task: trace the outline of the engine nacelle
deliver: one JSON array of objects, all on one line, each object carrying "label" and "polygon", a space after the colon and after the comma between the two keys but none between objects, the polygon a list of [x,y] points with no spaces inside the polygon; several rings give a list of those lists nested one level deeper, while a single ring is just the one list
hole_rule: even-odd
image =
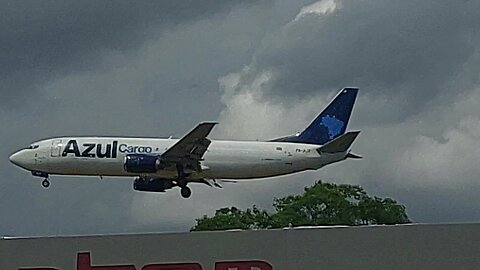
[{"label": "engine nacelle", "polygon": [[168,179],[156,178],[143,177],[139,177],[134,180],[134,184],[133,186],[134,190],[140,191],[155,192],[163,192],[168,189],[172,188],[174,185],[172,180]]},{"label": "engine nacelle", "polygon": [[125,171],[133,173],[154,173],[161,169],[165,167],[160,157],[155,155],[137,154],[128,154],[125,158],[124,167]]}]

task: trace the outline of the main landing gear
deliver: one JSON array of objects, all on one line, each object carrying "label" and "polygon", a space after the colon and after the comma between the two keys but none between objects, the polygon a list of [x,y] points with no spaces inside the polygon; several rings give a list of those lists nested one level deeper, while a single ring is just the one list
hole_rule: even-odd
[{"label": "main landing gear", "polygon": [[191,196],[191,192],[192,193],[190,188],[185,186],[186,187],[182,187],[181,190],[181,196],[184,198],[189,198]]},{"label": "main landing gear", "polygon": [[188,176],[184,171],[183,165],[182,164],[178,164],[176,165],[177,173],[177,179],[176,181],[181,190],[180,192],[182,197],[184,198],[188,198],[190,197],[192,193],[191,189],[187,186],[188,182],[186,178]]}]

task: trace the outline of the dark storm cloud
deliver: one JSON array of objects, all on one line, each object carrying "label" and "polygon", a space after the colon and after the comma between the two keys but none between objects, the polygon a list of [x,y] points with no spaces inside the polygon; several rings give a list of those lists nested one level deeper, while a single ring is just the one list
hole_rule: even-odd
[{"label": "dark storm cloud", "polygon": [[49,80],[75,72],[90,71],[102,67],[98,65],[104,56],[111,51],[124,53],[136,49],[150,39],[158,38],[162,30],[174,28],[176,25],[208,17],[221,12],[228,12],[239,1],[76,1],[2,1],[0,11],[0,92],[5,96],[2,100],[3,105],[15,103]]},{"label": "dark storm cloud", "polygon": [[232,123],[222,134],[252,139],[259,138],[266,139],[285,134],[292,134],[306,126],[338,88],[348,85],[361,87],[349,128],[363,130],[353,146],[353,151],[362,154],[365,159],[329,166],[315,173],[319,179],[340,183],[355,183],[363,185],[369,192],[379,196],[392,197],[405,204],[415,222],[474,221],[480,218],[478,210],[474,206],[480,203],[477,193],[480,187],[478,179],[479,170],[475,163],[480,157],[478,134],[480,129],[479,107],[480,101],[480,49],[480,1],[388,1],[378,0],[346,1],[323,0],[305,8],[295,17],[265,37],[253,55],[251,63],[220,80],[225,108],[221,114],[220,123]]},{"label": "dark storm cloud", "polygon": [[[127,21],[118,32],[118,42],[110,42],[108,36],[101,40],[104,31],[100,28],[89,28],[93,32],[81,43],[85,54],[75,58],[76,53],[66,54],[68,61],[56,59],[57,68],[50,74],[41,73],[40,65],[33,60],[24,64],[41,74],[38,80],[20,77],[27,87],[13,90],[3,97],[0,135],[4,146],[0,150],[0,169],[2,177],[0,184],[0,234],[18,235],[106,233],[154,230],[187,230],[197,217],[201,216],[207,209],[212,211],[232,201],[236,192],[217,192],[213,197],[210,189],[195,187],[196,200],[182,200],[176,191],[159,196],[132,191],[132,178],[105,177],[103,182],[99,178],[51,176],[52,187],[46,191],[38,184],[40,179],[8,162],[8,156],[31,142],[45,138],[68,135],[156,136],[183,135],[200,121],[216,119],[219,108],[217,78],[249,62],[253,49],[267,32],[278,27],[279,17],[269,1],[259,4],[239,3],[222,4],[218,8],[206,6],[210,12],[199,9],[195,18],[171,18],[167,22],[150,19],[131,32]],[[62,48],[62,31],[57,31],[58,38],[52,37],[52,46]],[[88,45],[90,41],[103,45],[101,51]],[[21,75],[29,72],[21,66],[16,72]],[[189,8],[181,2],[171,8]],[[31,46],[32,56],[41,49]],[[17,51],[15,57],[21,58],[23,52]],[[16,102],[22,106],[6,106]],[[41,64],[50,65],[47,58]],[[123,42],[134,45],[117,45]],[[15,80],[7,76],[4,80]],[[22,92],[26,98],[20,99]]]},{"label": "dark storm cloud", "polygon": [[[480,159],[480,132],[480,91],[476,84],[479,73],[479,1],[443,1],[325,0],[310,6],[314,1],[276,0],[257,3],[180,1],[136,2],[5,2],[0,10],[1,47],[0,87],[2,91],[1,114],[0,185],[0,234],[20,235],[71,234],[187,230],[196,218],[228,205],[270,207],[273,198],[298,193],[317,179],[341,183],[361,184],[373,195],[392,197],[405,204],[414,221],[424,222],[478,220],[479,188],[476,161]],[[360,161],[346,161],[315,172],[306,172],[268,180],[227,185],[222,190],[196,185],[191,200],[183,200],[176,189],[159,195],[132,191],[132,179],[53,176],[51,189],[44,191],[38,179],[9,163],[8,155],[35,140],[64,135],[181,136],[199,122],[217,119],[220,123],[211,135],[215,138],[266,139],[294,133],[305,127],[337,89],[346,85],[358,85],[361,89],[349,126],[363,130],[352,149],[365,157]],[[321,6],[337,5],[328,11],[313,11]]]},{"label": "dark storm cloud", "polygon": [[[286,25],[277,32],[267,37],[255,54],[252,69],[256,72],[263,70],[272,70],[277,75],[266,92],[267,99],[291,96],[308,99],[312,95],[350,85],[360,86],[363,97],[388,98],[398,107],[402,108],[401,113],[389,118],[400,120],[407,116],[418,112],[438,94],[451,96],[465,90],[465,85],[452,89],[445,84],[459,78],[470,86],[477,81],[480,68],[480,59],[477,54],[480,32],[480,1],[386,1],[356,0],[354,1],[338,1],[336,10],[325,15],[308,14]],[[462,74],[465,68],[469,69],[470,74]]]}]

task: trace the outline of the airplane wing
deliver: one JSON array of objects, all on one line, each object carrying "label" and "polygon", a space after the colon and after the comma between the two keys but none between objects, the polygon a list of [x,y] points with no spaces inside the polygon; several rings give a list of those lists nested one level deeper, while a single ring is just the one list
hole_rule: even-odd
[{"label": "airplane wing", "polygon": [[206,138],[213,128],[217,123],[215,122],[205,122],[201,123],[167,150],[160,156],[168,163],[180,163],[184,165],[188,168],[197,171],[201,171],[201,169],[199,161],[201,161],[203,156],[211,142],[210,140]]}]

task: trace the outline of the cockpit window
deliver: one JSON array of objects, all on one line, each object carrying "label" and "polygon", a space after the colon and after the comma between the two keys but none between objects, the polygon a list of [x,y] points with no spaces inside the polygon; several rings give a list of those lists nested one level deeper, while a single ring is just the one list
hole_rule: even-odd
[{"label": "cockpit window", "polygon": [[35,149],[39,147],[39,145],[31,145],[26,149]]}]

